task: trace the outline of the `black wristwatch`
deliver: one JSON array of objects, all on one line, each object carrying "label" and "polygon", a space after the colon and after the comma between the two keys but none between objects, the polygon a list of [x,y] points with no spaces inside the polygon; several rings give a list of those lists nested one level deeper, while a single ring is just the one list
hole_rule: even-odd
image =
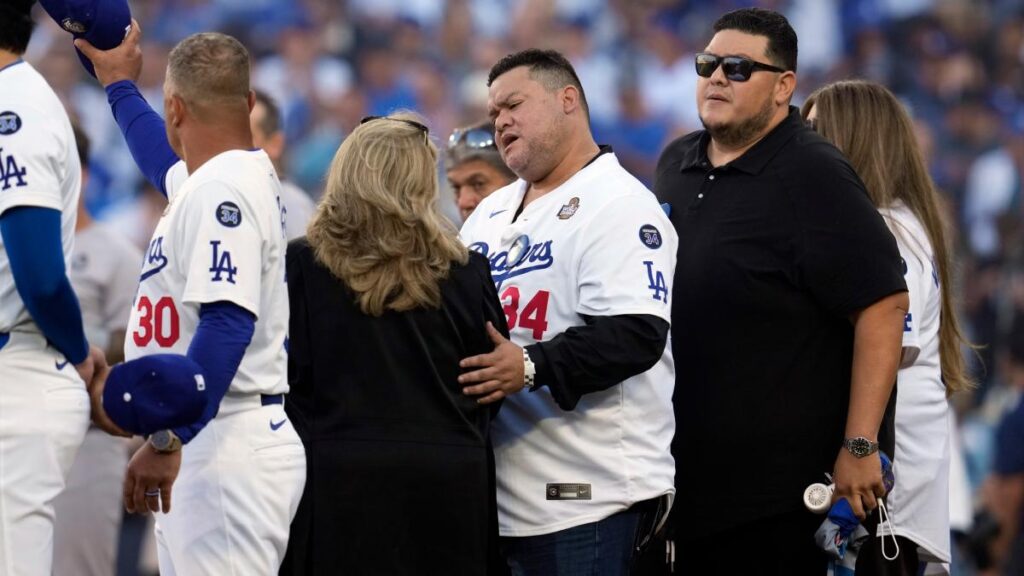
[{"label": "black wristwatch", "polygon": [[864,437],[855,437],[853,438],[847,438],[843,440],[843,447],[847,449],[851,454],[858,458],[863,458],[877,452],[879,447],[878,443],[870,440]]}]

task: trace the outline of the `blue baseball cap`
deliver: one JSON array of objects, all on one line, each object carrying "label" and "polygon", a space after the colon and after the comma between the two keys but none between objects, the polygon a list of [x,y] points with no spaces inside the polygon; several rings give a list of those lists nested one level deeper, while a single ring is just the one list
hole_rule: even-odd
[{"label": "blue baseball cap", "polygon": [[[123,41],[131,26],[131,15],[127,0],[39,0],[42,7],[63,29],[72,34],[75,39],[83,38],[97,48],[103,50],[108,50],[116,47]],[[75,48],[80,60],[88,72],[95,77],[95,72],[91,61]]]},{"label": "blue baseball cap", "polygon": [[189,425],[197,421],[202,415],[207,406],[208,396],[201,368],[187,357],[176,354],[154,354],[116,365],[108,376],[103,394],[103,407],[110,419],[121,428],[134,434],[147,435],[157,431]]}]

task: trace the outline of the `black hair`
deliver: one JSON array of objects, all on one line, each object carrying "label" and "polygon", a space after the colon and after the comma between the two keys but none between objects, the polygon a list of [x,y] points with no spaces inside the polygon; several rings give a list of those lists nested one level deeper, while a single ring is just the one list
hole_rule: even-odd
[{"label": "black hair", "polygon": [[781,14],[771,10],[759,8],[743,8],[726,13],[715,22],[713,28],[716,33],[725,30],[735,30],[754,35],[767,37],[768,41],[766,52],[767,57],[776,65],[794,73],[797,69],[798,41],[796,33],[786,18]]},{"label": "black hair", "polygon": [[254,90],[255,101],[264,107],[264,114],[259,124],[260,129],[264,133],[265,137],[270,137],[282,130],[282,119],[280,109],[272,98],[267,94],[260,90]]},{"label": "black hair", "polygon": [[36,0],[3,0],[0,4],[0,49],[6,50],[18,55],[24,54],[27,49],[35,24],[31,16],[31,9]]},{"label": "black hair", "polygon": [[91,142],[89,138],[77,123],[72,120],[72,127],[76,143],[77,151],[80,162],[83,168],[87,167],[89,163],[91,154]]},{"label": "black hair", "polygon": [[568,85],[574,86],[580,94],[580,102],[585,113],[589,116],[589,109],[582,85],[571,63],[560,53],[554,50],[527,49],[522,51],[507,55],[497,62],[490,70],[487,82],[488,87],[500,76],[518,67],[528,67],[531,78],[538,81],[549,90],[556,90]]}]

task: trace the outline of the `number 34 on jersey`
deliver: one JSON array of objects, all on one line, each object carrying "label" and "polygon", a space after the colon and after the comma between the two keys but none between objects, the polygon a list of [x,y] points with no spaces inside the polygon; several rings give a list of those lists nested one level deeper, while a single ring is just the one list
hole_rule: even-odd
[{"label": "number 34 on jersey", "polygon": [[[542,341],[548,328],[547,314],[551,293],[547,290],[538,290],[530,299],[524,299],[520,287],[512,285],[505,288],[500,294],[500,298],[509,329],[510,330],[520,327],[531,331],[534,340]],[[647,287],[653,299],[664,303],[668,302],[669,289],[663,272],[655,268],[654,261],[643,261],[647,278]]]}]

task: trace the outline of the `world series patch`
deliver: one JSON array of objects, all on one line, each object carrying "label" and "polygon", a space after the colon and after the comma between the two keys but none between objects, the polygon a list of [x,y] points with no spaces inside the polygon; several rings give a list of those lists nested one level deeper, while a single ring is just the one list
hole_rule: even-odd
[{"label": "world series patch", "polygon": [[242,216],[239,208],[234,202],[223,202],[217,207],[216,214],[218,222],[227,227],[237,227],[241,222]]},{"label": "world series patch", "polygon": [[568,203],[562,206],[557,216],[559,219],[566,220],[572,217],[576,212],[579,209],[580,201],[578,197],[572,197]]},{"label": "world series patch", "polygon": [[648,224],[641,227],[639,233],[640,240],[645,246],[653,250],[661,247],[662,241],[659,230],[653,225]]}]

